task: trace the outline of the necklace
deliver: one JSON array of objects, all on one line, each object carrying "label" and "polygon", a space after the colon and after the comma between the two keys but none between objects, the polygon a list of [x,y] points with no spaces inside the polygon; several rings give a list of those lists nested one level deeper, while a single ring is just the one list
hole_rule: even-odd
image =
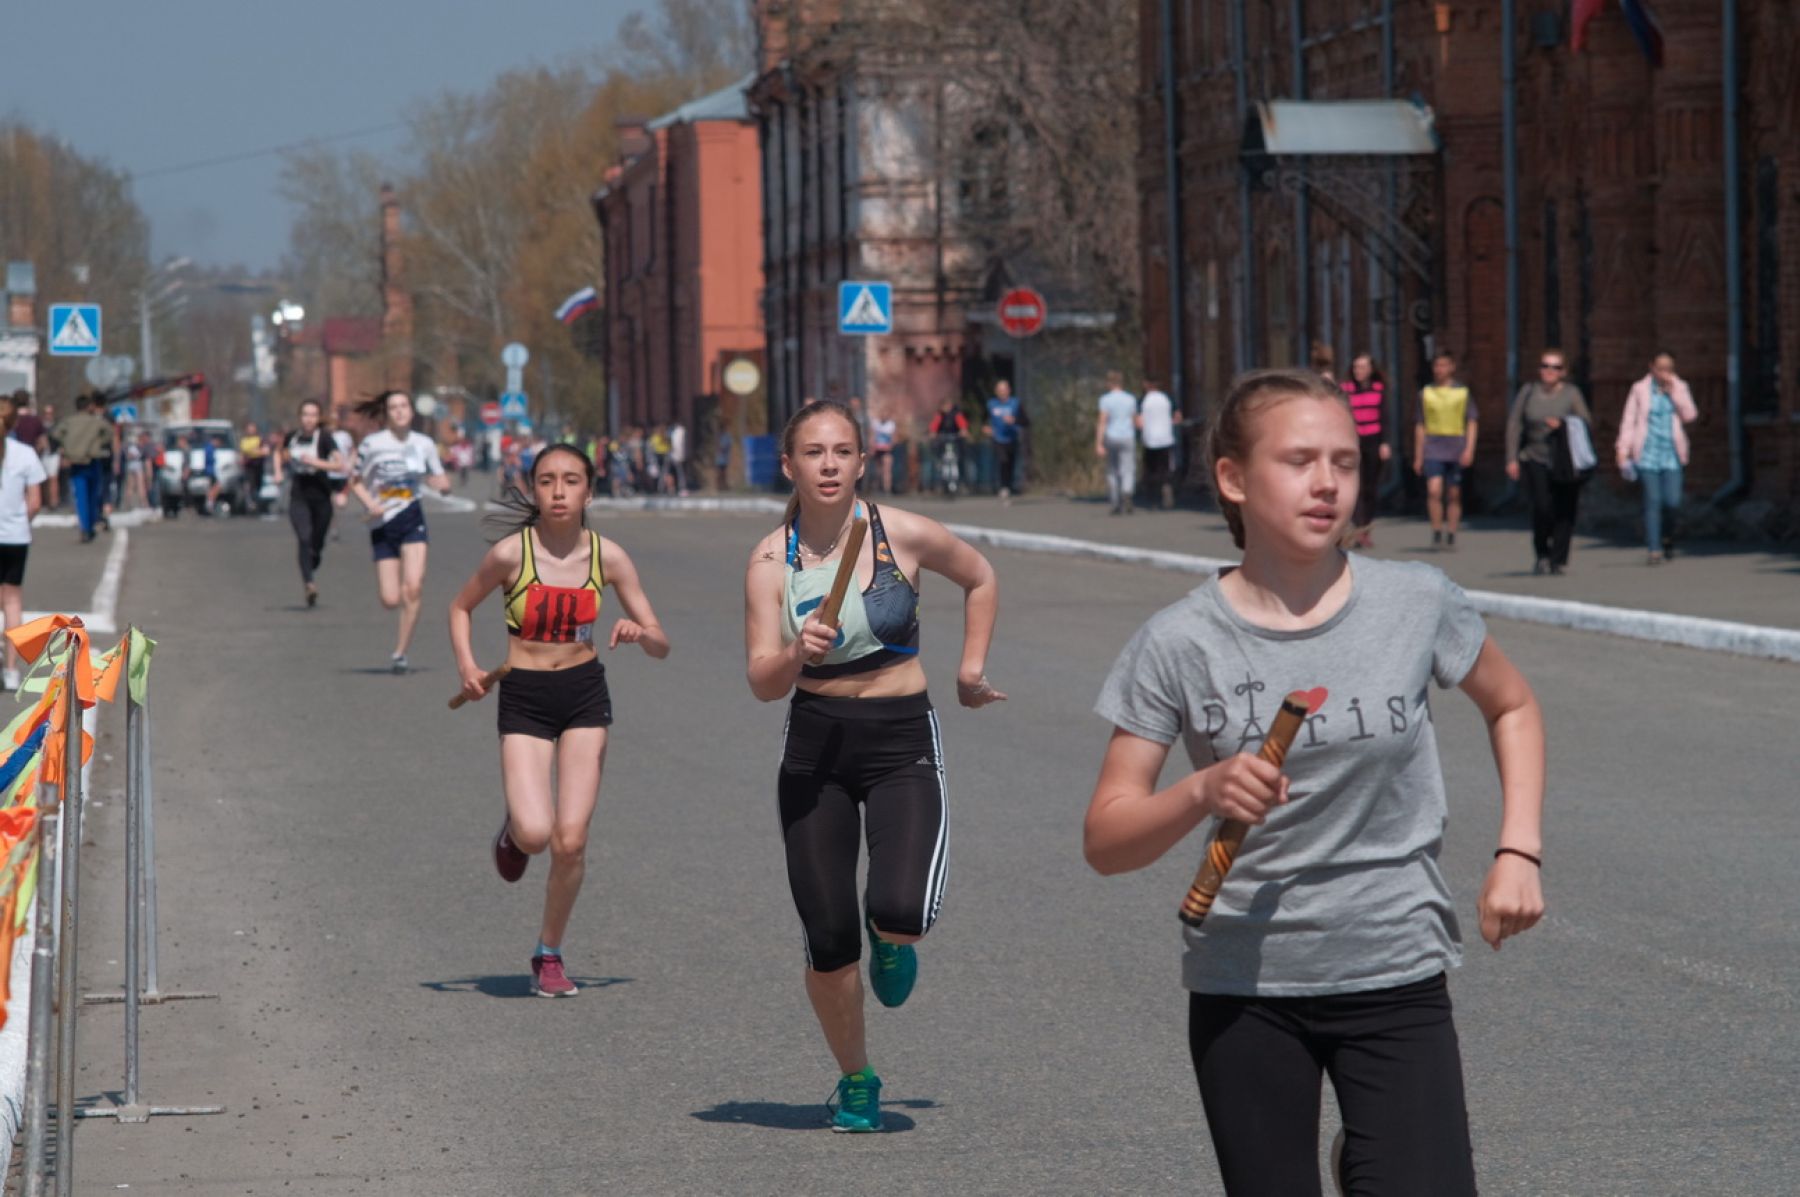
[{"label": "necklace", "polygon": [[796,524],[796,541],[800,548],[822,561],[834,551],[842,538],[845,531],[854,520],[854,505],[851,510],[852,518],[848,520],[841,526],[831,542],[822,551],[818,550],[807,544],[804,538],[800,536]]}]

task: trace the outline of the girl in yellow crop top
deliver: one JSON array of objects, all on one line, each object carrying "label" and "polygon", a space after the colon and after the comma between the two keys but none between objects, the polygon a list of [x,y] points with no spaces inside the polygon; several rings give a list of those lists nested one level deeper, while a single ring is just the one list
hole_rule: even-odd
[{"label": "girl in yellow crop top", "polygon": [[613,710],[595,634],[604,587],[611,585],[624,611],[607,638],[608,649],[636,643],[652,658],[666,658],[671,647],[642,589],[633,562],[620,546],[586,527],[584,515],[594,484],[593,464],[577,446],[559,443],[541,452],[533,463],[529,496],[515,489],[505,500],[510,533],[495,543],[450,606],[450,634],[466,698],[480,700],[488,689],[472,647],[473,611],[495,590],[502,592],[509,635],[508,673],[498,684],[498,723],[506,814],[493,846],[495,868],[508,883],[523,876],[530,856],[549,850],[551,859],[540,933],[531,963],[533,991],[544,997],[572,996],[577,990],[563,968],[561,941],[583,881],[588,830],[596,805]]}]

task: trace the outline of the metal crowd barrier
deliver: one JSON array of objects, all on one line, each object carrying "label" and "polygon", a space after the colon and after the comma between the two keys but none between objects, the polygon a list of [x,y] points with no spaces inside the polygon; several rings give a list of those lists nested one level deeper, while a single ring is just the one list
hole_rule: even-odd
[{"label": "metal crowd barrier", "polygon": [[[126,823],[125,974],[123,994],[88,994],[88,1001],[124,1004],[125,1075],[121,1102],[80,1107],[75,1091],[77,1010],[76,987],[79,935],[79,868],[84,800],[82,770],[82,715],[75,693],[77,651],[71,648],[63,677],[69,695],[64,726],[66,761],[57,804],[50,810],[47,790],[41,788],[36,832],[40,850],[24,1118],[22,1174],[26,1197],[73,1194],[74,1128],[76,1118],[112,1117],[121,1123],[144,1123],[154,1116],[223,1114],[224,1106],[159,1106],[146,1103],[140,1095],[140,1010],[143,1005],[218,995],[163,993],[157,978],[154,825],[148,714],[126,683]],[[127,629],[125,675],[131,675],[138,638]],[[52,1160],[49,1128],[54,1117],[56,1131]],[[55,1080],[54,1116],[49,1096]]]}]

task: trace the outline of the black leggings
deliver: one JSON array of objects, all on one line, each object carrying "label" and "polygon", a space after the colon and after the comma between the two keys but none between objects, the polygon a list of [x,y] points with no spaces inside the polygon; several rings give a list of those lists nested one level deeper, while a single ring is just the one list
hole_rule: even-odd
[{"label": "black leggings", "polygon": [[1549,467],[1535,462],[1521,462],[1522,478],[1531,508],[1535,557],[1560,567],[1567,566],[1580,491],[1579,483],[1557,481],[1552,478]]},{"label": "black leggings", "polygon": [[1359,466],[1359,492],[1352,523],[1355,527],[1367,527],[1372,524],[1374,518],[1383,464],[1379,453],[1383,442],[1380,434],[1359,436],[1360,447]]},{"label": "black leggings", "polygon": [[866,898],[867,917],[882,931],[912,936],[925,935],[939,914],[947,875],[947,804],[936,716],[925,693],[895,698],[826,698],[796,690],[788,718],[778,790],[790,888],[804,928],[808,966],[824,973],[857,963],[862,953],[863,906],[856,892],[859,832],[866,832],[869,857]]},{"label": "black leggings", "polygon": [[327,491],[295,486],[290,496],[289,509],[290,520],[297,537],[299,568],[303,582],[310,584],[322,558],[322,553],[327,540],[333,513],[331,494]]},{"label": "black leggings", "polygon": [[1331,1078],[1345,1126],[1342,1180],[1349,1197],[1473,1197],[1476,1191],[1458,1044],[1446,982],[1442,973],[1424,981],[1370,992],[1307,998],[1253,998],[1190,994],[1189,1047],[1228,1197],[1317,1197],[1321,1192],[1318,1158],[1322,1072]]}]

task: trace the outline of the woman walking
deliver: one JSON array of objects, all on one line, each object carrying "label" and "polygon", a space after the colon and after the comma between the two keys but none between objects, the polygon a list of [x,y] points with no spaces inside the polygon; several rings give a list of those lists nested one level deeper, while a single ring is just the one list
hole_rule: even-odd
[{"label": "woman walking", "polygon": [[322,406],[315,400],[306,400],[299,408],[299,428],[281,440],[275,459],[275,480],[279,484],[286,475],[290,480],[289,515],[298,543],[298,562],[307,608],[315,607],[319,598],[315,578],[330,531],[333,511],[332,473],[345,469],[345,458],[331,431],[324,426]]},{"label": "woman walking", "polygon": [[466,698],[479,700],[487,691],[471,645],[472,614],[491,592],[501,589],[510,644],[507,675],[499,682],[498,724],[506,815],[494,844],[495,868],[508,883],[521,879],[531,856],[550,850],[551,860],[537,945],[531,960],[533,992],[542,997],[574,996],[578,987],[567,977],[562,955],[564,935],[585,875],[585,847],[598,796],[613,711],[603,666],[598,658],[595,637],[604,588],[612,585],[626,614],[613,625],[607,647],[637,643],[651,658],[664,659],[671,649],[623,548],[586,527],[585,508],[593,496],[595,476],[591,460],[575,445],[563,443],[548,447],[534,458],[529,495],[514,489],[503,502],[509,509],[501,521],[506,530],[450,605],[450,636]]},{"label": "woman walking", "polygon": [[[790,419],[782,437],[782,469],[795,488],[784,521],[753,548],[746,575],[746,650],[749,687],[765,703],[792,695],[777,789],[790,887],[806,937],[805,989],[841,1076],[829,1107],[834,1131],[880,1131],[880,1079],[869,1064],[859,963],[865,930],[871,949],[870,986],[884,1007],[905,1003],[917,975],[915,948],[939,916],[947,874],[947,799],[938,725],[919,660],[918,583],[924,571],[936,572],[964,590],[964,642],[956,689],[961,704],[974,709],[1005,698],[984,676],[997,605],[997,581],[983,555],[930,518],[858,501],[855,491],[867,461],[859,427],[845,405],[825,400],[805,407]],[[867,548],[858,552],[836,627],[819,610],[834,582],[852,524],[867,518]],[[867,909],[857,891],[859,829],[868,842]]]},{"label": "woman walking", "polygon": [[1576,517],[1580,483],[1572,479],[1558,479],[1553,473],[1555,445],[1551,435],[1562,431],[1571,415],[1592,424],[1592,416],[1580,389],[1566,380],[1568,360],[1560,349],[1548,348],[1540,356],[1538,380],[1522,387],[1510,408],[1506,428],[1507,477],[1523,483],[1531,507],[1535,556],[1533,574],[1560,576],[1566,571]]},{"label": "woman walking", "polygon": [[1649,565],[1655,566],[1674,556],[1675,521],[1682,501],[1684,468],[1689,458],[1689,440],[1683,425],[1697,419],[1697,410],[1688,384],[1677,375],[1673,355],[1663,351],[1653,358],[1649,373],[1632,386],[1625,406],[1615,446],[1617,466],[1628,479],[1635,474],[1642,488]]},{"label": "woman walking", "polygon": [[[1261,371],[1238,379],[1209,430],[1208,468],[1243,561],[1152,617],[1119,655],[1095,708],[1114,728],[1086,819],[1084,855],[1106,875],[1147,867],[1211,817],[1251,825],[1203,923],[1185,932],[1190,1054],[1226,1192],[1233,1197],[1317,1197],[1320,1084],[1329,1074],[1346,1126],[1340,1171],[1345,1192],[1386,1197],[1474,1197],[1475,1181],[1458,1042],[1444,973],[1462,957],[1451,891],[1438,864],[1447,806],[1428,694],[1431,685],[1462,688],[1488,723],[1502,790],[1499,844],[1477,904],[1481,934],[1493,947],[1537,923],[1543,908],[1538,869],[1545,767],[1542,716],[1530,687],[1489,637],[1470,600],[1435,567],[1383,561],[1338,549],[1357,496],[1360,455],[1355,424],[1338,388],[1305,371]],[[1279,768],[1255,755],[1285,694],[1299,690],[1312,708],[1302,736]],[[1166,757],[1183,740],[1193,772],[1160,789]]]},{"label": "woman walking", "polygon": [[428,534],[421,498],[422,488],[428,486],[445,495],[452,489],[432,438],[412,430],[414,411],[410,397],[402,391],[388,391],[358,409],[366,420],[383,420],[381,429],[364,437],[357,450],[350,490],[363,505],[371,525],[370,537],[381,605],[399,611],[396,646],[389,661],[392,672],[404,675],[408,667],[406,654],[417,624],[427,564]]},{"label": "woman walking", "polygon": [[[31,523],[42,505],[42,485],[49,477],[34,448],[11,437],[19,414],[11,399],[0,399],[0,607],[6,632],[23,623],[22,587],[32,538]],[[4,669],[0,677],[7,691],[17,691],[20,681],[17,652],[9,639],[6,643]]]},{"label": "woman walking", "polygon": [[1386,405],[1385,381],[1371,354],[1363,351],[1351,359],[1350,376],[1340,385],[1349,403],[1359,436],[1360,458],[1358,497],[1351,524],[1354,543],[1361,548],[1373,548],[1372,527],[1382,468],[1390,458],[1391,450],[1384,436],[1384,421]]}]

